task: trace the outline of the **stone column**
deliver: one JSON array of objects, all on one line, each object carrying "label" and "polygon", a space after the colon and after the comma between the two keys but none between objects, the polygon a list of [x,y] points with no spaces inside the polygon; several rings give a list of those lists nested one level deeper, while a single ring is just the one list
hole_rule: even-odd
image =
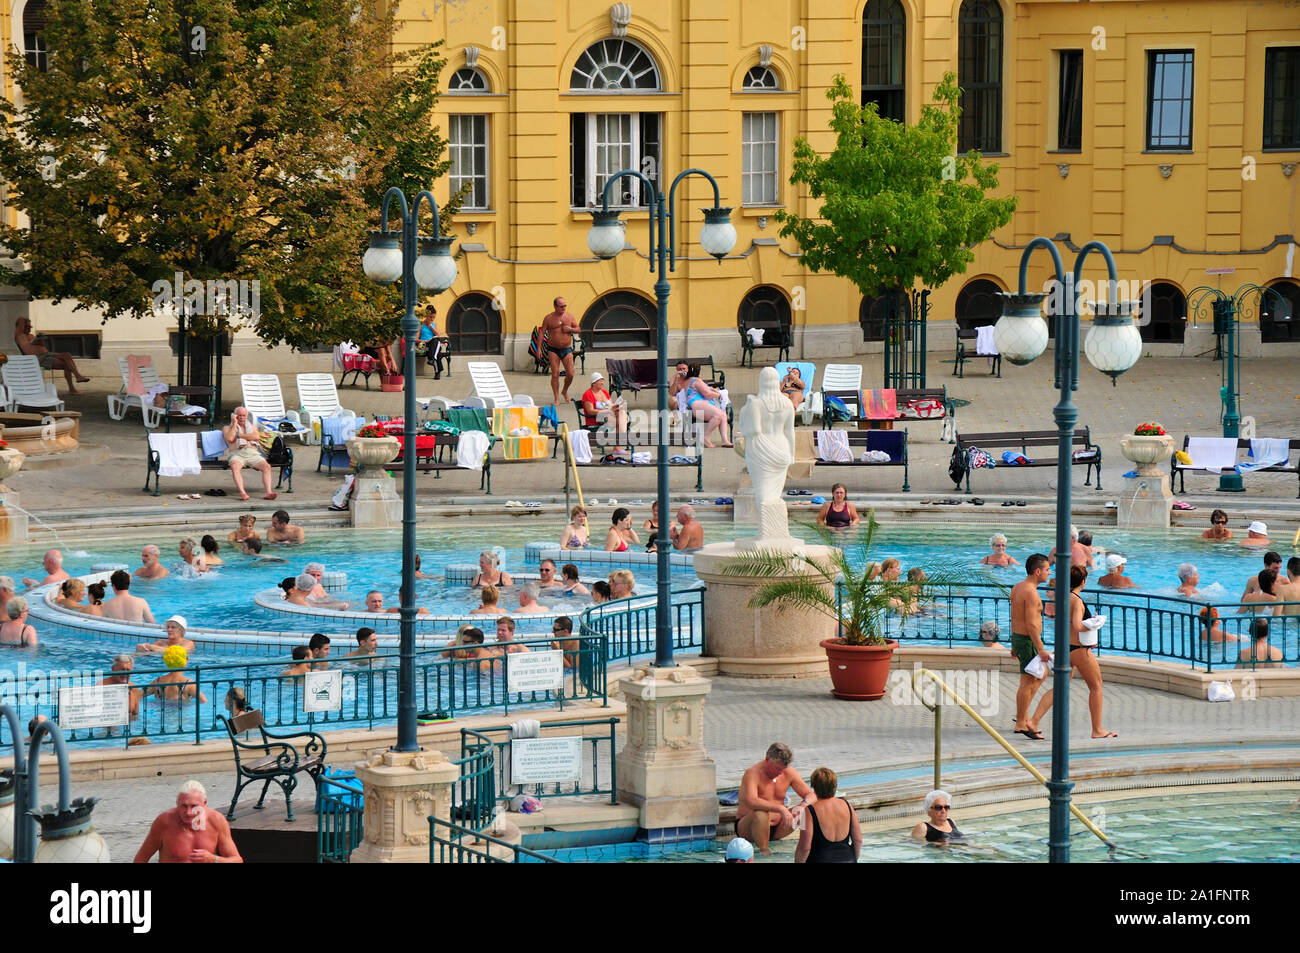
[{"label": "stone column", "polygon": [[430,863],[428,815],[449,819],[453,785],[460,772],[440,751],[423,750],[411,753],[386,751],[354,766],[364,791],[364,841],[351,855],[351,863]]},{"label": "stone column", "polygon": [[392,528],[401,526],[402,506],[397,490],[395,478],[383,470],[371,467],[364,470],[356,476],[356,485],[351,503],[351,522],[355,528]]},{"label": "stone column", "polygon": [[715,765],[703,745],[703,703],[712,686],[689,665],[670,668],[643,667],[619,684],[627,706],[627,743],[618,756],[616,784],[620,801],[640,807],[639,826],[646,830],[650,843],[715,836],[718,817]]}]

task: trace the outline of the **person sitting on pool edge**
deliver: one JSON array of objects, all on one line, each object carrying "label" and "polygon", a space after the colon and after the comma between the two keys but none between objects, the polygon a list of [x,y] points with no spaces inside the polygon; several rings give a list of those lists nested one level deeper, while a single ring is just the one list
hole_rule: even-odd
[{"label": "person sitting on pool edge", "polygon": [[184,648],[187,653],[193,651],[196,643],[185,637],[187,623],[185,617],[178,615],[173,615],[163,624],[166,634],[165,638],[149,643],[142,643],[137,645],[136,651],[144,653],[159,653],[174,645],[178,645]]},{"label": "person sitting on pool edge", "polygon": [[[741,781],[737,809],[736,834],[750,841],[762,854],[770,854],[769,841],[785,838],[800,824],[800,816],[808,804],[815,802],[816,795],[791,766],[794,754],[786,744],[775,742],[769,746],[763,760],[746,769]],[[791,788],[803,799],[791,810],[785,807],[786,792]]]},{"label": "person sitting on pool edge", "polygon": [[989,544],[992,550],[991,554],[980,559],[980,564],[997,567],[1003,567],[1021,564],[1006,551],[1007,545],[1007,537],[1001,533],[995,533],[990,539]]}]

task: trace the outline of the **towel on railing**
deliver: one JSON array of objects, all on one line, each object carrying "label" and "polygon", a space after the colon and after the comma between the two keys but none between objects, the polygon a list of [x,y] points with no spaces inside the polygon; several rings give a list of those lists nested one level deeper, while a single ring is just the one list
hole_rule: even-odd
[{"label": "towel on railing", "polygon": [[458,440],[456,452],[458,467],[481,471],[483,467],[483,460],[490,446],[490,439],[488,435],[480,431],[468,430],[461,433]]},{"label": "towel on railing", "polygon": [[1187,451],[1193,462],[1190,468],[1214,471],[1233,468],[1236,462],[1237,452],[1237,440],[1232,438],[1189,437]]},{"label": "towel on railing", "polygon": [[570,447],[574,460],[577,464],[584,465],[592,463],[592,456],[589,431],[578,430],[569,432]]},{"label": "towel on railing", "polygon": [[896,394],[895,389],[869,389],[862,391],[862,396],[864,416],[870,420],[896,419],[900,416],[897,409]]},{"label": "towel on railing", "polygon": [[126,386],[126,394],[141,396],[145,394],[145,387],[140,372],[143,367],[151,365],[152,361],[149,356],[134,355],[127,355],[128,378]]},{"label": "towel on railing", "polygon": [[1251,440],[1250,454],[1251,460],[1245,463],[1237,464],[1235,468],[1239,475],[1273,466],[1284,465],[1288,462],[1290,453],[1289,440],[1285,438],[1255,438]]},{"label": "towel on railing", "polygon": [[849,444],[847,431],[822,430],[817,433],[816,441],[819,455],[822,461],[833,463],[847,463],[852,462],[853,456]]},{"label": "towel on railing", "polygon": [[976,354],[980,356],[998,356],[999,352],[995,343],[995,334],[993,325],[987,325],[976,328]]},{"label": "towel on railing", "polygon": [[162,434],[150,433],[149,438],[149,447],[159,455],[158,475],[172,477],[188,474],[197,474],[201,472],[196,443],[192,433],[176,434]]},{"label": "towel on railing", "polygon": [[202,444],[203,458],[208,459],[214,459],[219,457],[227,450],[227,444],[223,433],[219,430],[201,432],[200,439]]},{"label": "towel on railing", "polygon": [[359,429],[365,425],[365,418],[353,416],[334,416],[321,419],[321,427],[322,439],[327,436],[332,440],[334,445],[341,445],[353,437]]}]

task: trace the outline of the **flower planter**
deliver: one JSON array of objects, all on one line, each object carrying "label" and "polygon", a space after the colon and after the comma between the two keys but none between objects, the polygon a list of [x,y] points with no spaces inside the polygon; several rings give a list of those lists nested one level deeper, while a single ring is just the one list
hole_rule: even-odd
[{"label": "flower planter", "polygon": [[401,375],[381,375],[381,391],[386,392],[402,392],[404,389],[404,377]]},{"label": "flower planter", "polygon": [[25,460],[25,454],[17,449],[3,447],[0,451],[0,485],[7,478],[20,470]]},{"label": "flower planter", "polygon": [[401,451],[401,443],[394,437],[354,437],[345,442],[349,457],[354,466],[362,470],[368,467],[383,468],[397,457]]},{"label": "flower planter", "polygon": [[1137,472],[1140,477],[1160,477],[1162,473],[1158,466],[1170,457],[1173,451],[1173,437],[1168,435],[1130,435],[1121,437],[1121,453],[1128,460],[1137,465]]},{"label": "flower planter", "polygon": [[848,645],[838,638],[821,641],[820,645],[826,652],[833,686],[832,693],[835,697],[848,700],[878,700],[885,695],[893,654],[900,643],[890,639],[884,646]]}]

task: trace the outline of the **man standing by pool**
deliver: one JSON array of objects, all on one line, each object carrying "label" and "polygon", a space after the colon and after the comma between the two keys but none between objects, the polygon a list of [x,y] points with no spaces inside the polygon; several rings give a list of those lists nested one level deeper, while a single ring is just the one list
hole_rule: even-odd
[{"label": "man standing by pool", "polygon": [[[806,807],[818,800],[813,791],[792,767],[793,753],[785,743],[775,742],[769,746],[764,759],[746,770],[741,780],[736,827],[737,836],[747,839],[763,854],[770,854],[769,840],[778,840],[792,833],[799,824]],[[785,807],[786,792],[791,788],[803,799],[791,811]]]},{"label": "man standing by pool", "polygon": [[1020,677],[1016,698],[1015,732],[1034,740],[1043,740],[1043,735],[1036,727],[1029,724],[1028,716],[1030,704],[1045,675],[1036,677],[1024,670],[1036,655],[1046,665],[1050,658],[1042,640],[1043,604],[1037,588],[1047,581],[1051,573],[1048,557],[1038,552],[1028,557],[1025,565],[1027,576],[1012,588],[1010,596],[1011,633],[1011,652],[1019,661]]},{"label": "man standing by pool", "polygon": [[206,789],[197,780],[190,780],[180,787],[176,801],[176,808],[164,812],[158,816],[134,859],[134,863],[147,863],[156,852],[160,863],[244,863],[232,838],[228,821],[219,812],[207,807]]},{"label": "man standing by pool", "polygon": [[[542,325],[547,341],[547,356],[549,362],[554,403],[558,406],[562,399],[566,404],[569,400],[569,392],[575,376],[573,357],[573,334],[580,331],[580,326],[567,311],[567,303],[563,297],[556,297],[553,301],[553,311],[542,319]],[[559,385],[560,367],[564,370],[565,380],[562,396]]]}]

